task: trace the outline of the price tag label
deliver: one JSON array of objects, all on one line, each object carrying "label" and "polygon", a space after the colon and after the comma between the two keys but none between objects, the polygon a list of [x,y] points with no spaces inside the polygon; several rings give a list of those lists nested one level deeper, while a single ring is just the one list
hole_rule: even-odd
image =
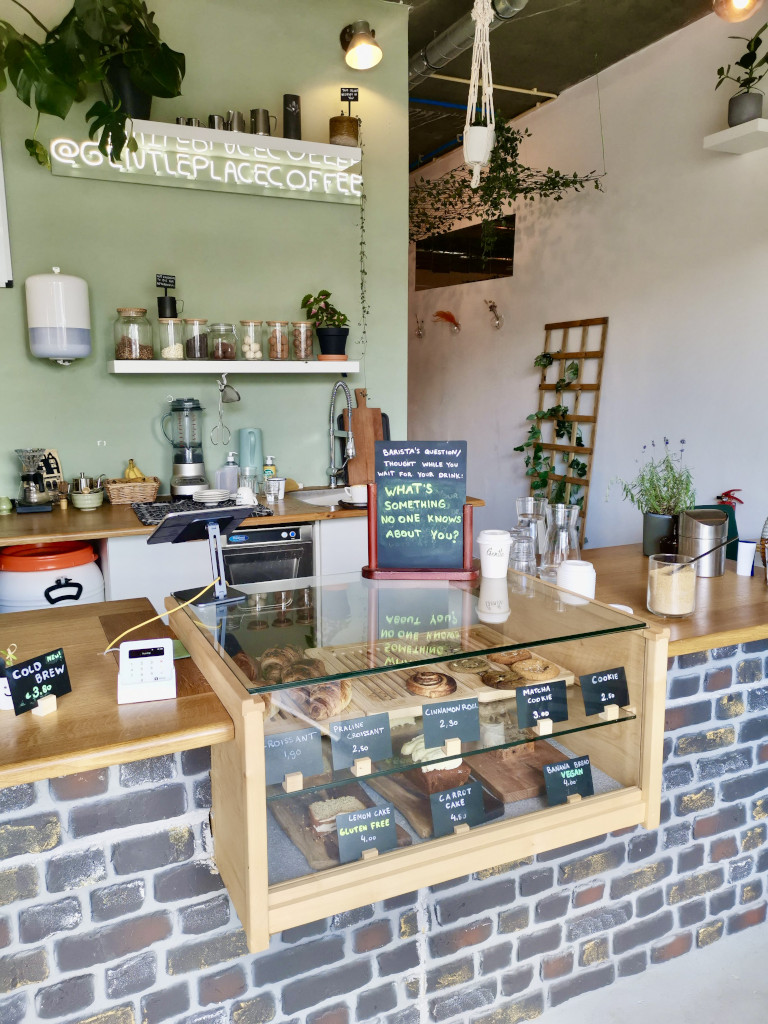
[{"label": "price tag label", "polygon": [[629,705],[629,696],[625,670],[624,666],[579,676],[586,716],[600,714],[606,705],[613,704],[623,707]]},{"label": "price tag label", "polygon": [[357,102],[359,97],[358,88],[346,87],[342,87],[340,91],[341,100],[347,102]]},{"label": "price tag label", "polygon": [[532,684],[524,687],[520,687],[515,691],[517,704],[518,724],[520,728],[533,726],[542,719],[548,719],[553,722],[566,721],[568,717],[566,690],[566,684],[564,680],[557,680],[552,682]]},{"label": "price tag label", "polygon": [[543,769],[547,796],[549,804],[553,805],[565,803],[570,795],[578,794],[583,797],[594,795],[594,789],[589,756],[583,756],[552,764],[543,765]]},{"label": "price tag label", "polygon": [[343,721],[331,722],[329,727],[331,738],[332,762],[334,770],[350,767],[359,758],[368,757],[374,762],[386,760],[392,758],[392,749],[389,717],[387,712]]},{"label": "price tag label", "polygon": [[430,799],[434,835],[437,837],[453,833],[455,827],[465,822],[471,827],[484,822],[485,816],[481,783],[473,780],[464,785],[453,789],[431,794]]},{"label": "price tag label", "polygon": [[267,785],[280,784],[287,774],[297,772],[310,776],[322,773],[323,767],[320,730],[312,728],[265,736],[265,764]]},{"label": "price tag label", "polygon": [[156,287],[161,288],[176,288],[176,282],[175,275],[157,274],[156,277]]},{"label": "price tag label", "polygon": [[49,695],[61,696],[72,691],[63,649],[59,648],[31,660],[7,667],[6,673],[16,716],[35,708],[40,699]]},{"label": "price tag label", "polygon": [[374,807],[359,811],[339,814],[336,819],[340,861],[344,863],[360,859],[365,850],[374,849],[383,852],[397,848],[397,837],[394,806],[390,804],[379,807]]},{"label": "price tag label", "polygon": [[472,742],[480,739],[480,731],[478,698],[474,697],[436,703],[423,704],[422,711],[425,747],[441,747],[448,738],[457,737],[463,741]]}]

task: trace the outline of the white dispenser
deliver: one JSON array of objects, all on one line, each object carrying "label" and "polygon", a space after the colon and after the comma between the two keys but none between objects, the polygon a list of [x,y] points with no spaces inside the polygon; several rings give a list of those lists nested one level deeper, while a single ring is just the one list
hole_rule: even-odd
[{"label": "white dispenser", "polygon": [[28,327],[31,353],[36,357],[54,360],[62,365],[69,365],[75,359],[87,357],[91,352],[91,331],[87,282],[83,278],[62,274],[59,267],[53,267],[53,273],[34,275],[25,280]]}]

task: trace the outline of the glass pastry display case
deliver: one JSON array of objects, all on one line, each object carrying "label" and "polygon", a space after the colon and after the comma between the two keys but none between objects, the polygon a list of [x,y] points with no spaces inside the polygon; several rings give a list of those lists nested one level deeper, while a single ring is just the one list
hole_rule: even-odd
[{"label": "glass pastry display case", "polygon": [[172,623],[235,722],[235,740],[212,748],[214,855],[254,951],[266,947],[271,933],[383,898],[635,824],[654,827],[659,820],[667,635],[639,619],[512,571],[507,580],[404,582],[362,580],[359,575],[298,581],[273,590],[261,583],[246,587],[247,602],[233,607],[184,608]]}]

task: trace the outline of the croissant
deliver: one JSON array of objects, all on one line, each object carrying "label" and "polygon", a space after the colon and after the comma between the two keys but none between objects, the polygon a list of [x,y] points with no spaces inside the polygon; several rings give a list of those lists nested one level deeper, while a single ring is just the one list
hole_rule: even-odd
[{"label": "croissant", "polygon": [[285,698],[300,712],[317,721],[322,721],[340,714],[349,704],[352,694],[352,685],[349,679],[337,681],[325,682],[309,686],[301,686],[293,689],[285,694]]},{"label": "croissant", "polygon": [[[249,681],[259,686],[263,686],[265,681],[259,678],[259,664],[245,652],[241,650],[232,656],[232,660],[236,666],[240,669]],[[277,708],[273,701],[270,693],[265,691],[259,694],[265,705],[265,709],[264,713],[266,718],[270,718],[277,712]]]},{"label": "croissant", "polygon": [[294,662],[301,659],[302,653],[299,649],[292,645],[285,645],[285,647],[277,647],[266,650],[261,659],[261,672],[265,680],[272,682],[281,682],[283,674]]}]

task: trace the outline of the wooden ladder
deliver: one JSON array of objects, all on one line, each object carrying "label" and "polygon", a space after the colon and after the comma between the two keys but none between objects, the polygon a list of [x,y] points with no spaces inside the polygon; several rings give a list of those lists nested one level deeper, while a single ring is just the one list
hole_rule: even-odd
[{"label": "wooden ladder", "polygon": [[[542,368],[539,389],[539,412],[558,404],[568,407],[570,413],[562,418],[570,427],[565,438],[556,437],[556,419],[543,419],[538,422],[543,434],[539,443],[545,453],[549,453],[553,468],[563,464],[559,456],[576,457],[587,465],[586,475],[580,478],[564,466],[562,473],[550,472],[546,492],[531,488],[531,493],[550,498],[554,486],[561,481],[565,482],[564,502],[580,501],[582,506],[580,521],[580,540],[583,544],[596,435],[603,364],[609,318],[599,318],[546,324],[544,352],[552,357],[553,363]],[[578,377],[571,385],[557,392],[557,381],[565,376],[567,366],[575,361],[579,369]],[[578,444],[580,432],[582,444]]]}]

